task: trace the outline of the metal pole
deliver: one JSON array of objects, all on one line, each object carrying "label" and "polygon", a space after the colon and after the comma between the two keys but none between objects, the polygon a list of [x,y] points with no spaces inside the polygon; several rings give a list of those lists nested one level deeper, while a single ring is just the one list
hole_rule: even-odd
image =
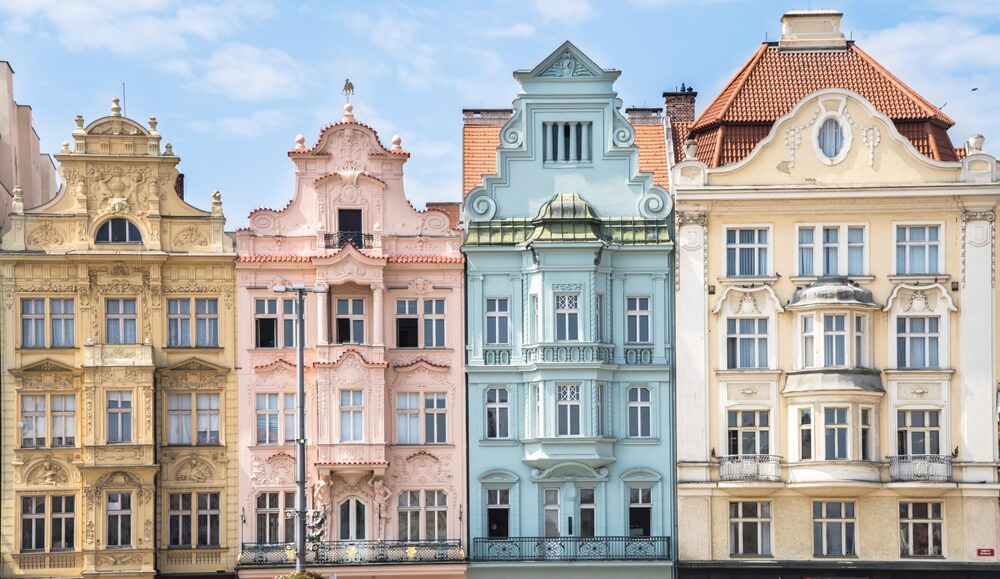
[{"label": "metal pole", "polygon": [[296,552],[296,571],[304,571],[306,558],[306,455],[304,365],[304,341],[305,337],[303,312],[305,288],[296,288],[296,371],[297,385],[296,464],[296,519],[295,530]]}]

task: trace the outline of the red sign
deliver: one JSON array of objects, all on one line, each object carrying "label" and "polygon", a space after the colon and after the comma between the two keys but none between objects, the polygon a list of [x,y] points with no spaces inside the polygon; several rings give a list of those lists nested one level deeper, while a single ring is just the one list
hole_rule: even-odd
[{"label": "red sign", "polygon": [[977,548],[977,556],[982,557],[992,557],[996,554],[994,548]]}]

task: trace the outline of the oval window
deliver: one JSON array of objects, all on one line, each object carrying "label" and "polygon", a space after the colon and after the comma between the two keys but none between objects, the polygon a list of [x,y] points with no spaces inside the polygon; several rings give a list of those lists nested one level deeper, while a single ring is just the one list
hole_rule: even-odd
[{"label": "oval window", "polygon": [[843,131],[840,125],[836,120],[831,118],[826,120],[822,125],[819,132],[819,146],[825,156],[830,159],[836,158],[841,152],[843,145]]}]

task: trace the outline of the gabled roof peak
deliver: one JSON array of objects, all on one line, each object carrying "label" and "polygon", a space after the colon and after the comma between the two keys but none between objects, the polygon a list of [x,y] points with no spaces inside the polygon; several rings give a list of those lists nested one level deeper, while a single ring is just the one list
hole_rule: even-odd
[{"label": "gabled roof peak", "polygon": [[534,81],[598,80],[612,82],[618,78],[620,71],[613,69],[603,69],[571,42],[567,40],[531,70],[519,70],[514,72],[514,76],[519,82]]}]

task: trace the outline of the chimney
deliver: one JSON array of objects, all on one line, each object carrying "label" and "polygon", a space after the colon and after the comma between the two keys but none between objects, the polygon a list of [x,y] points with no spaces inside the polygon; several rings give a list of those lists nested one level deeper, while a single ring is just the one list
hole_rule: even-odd
[{"label": "chimney", "polygon": [[665,100],[665,111],[668,118],[673,122],[693,122],[695,119],[695,103],[697,94],[692,87],[687,87],[682,83],[678,90],[673,92],[664,92],[663,96]]},{"label": "chimney", "polygon": [[778,45],[780,50],[845,50],[847,46],[847,41],[841,29],[842,12],[835,10],[793,10],[785,13],[781,18],[782,32]]}]

